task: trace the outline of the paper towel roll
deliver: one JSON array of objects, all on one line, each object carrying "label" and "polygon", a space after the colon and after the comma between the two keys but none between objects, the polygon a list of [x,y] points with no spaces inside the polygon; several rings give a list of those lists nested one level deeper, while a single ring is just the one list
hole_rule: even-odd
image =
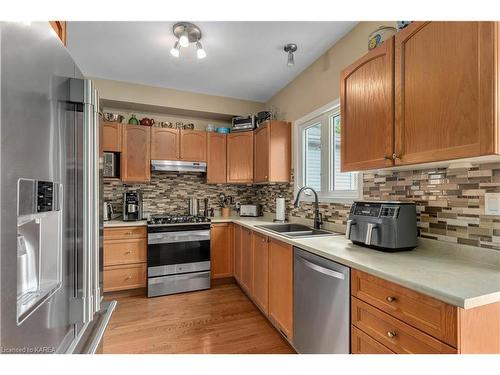
[{"label": "paper towel roll", "polygon": [[285,198],[279,197],[280,198],[276,198],[276,220],[279,221],[284,221],[285,219]]}]

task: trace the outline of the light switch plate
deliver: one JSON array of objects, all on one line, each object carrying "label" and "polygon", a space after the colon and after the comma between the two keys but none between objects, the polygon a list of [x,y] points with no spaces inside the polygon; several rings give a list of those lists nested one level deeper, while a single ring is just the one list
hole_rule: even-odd
[{"label": "light switch plate", "polygon": [[485,193],[485,215],[499,215],[500,217],[500,193]]}]

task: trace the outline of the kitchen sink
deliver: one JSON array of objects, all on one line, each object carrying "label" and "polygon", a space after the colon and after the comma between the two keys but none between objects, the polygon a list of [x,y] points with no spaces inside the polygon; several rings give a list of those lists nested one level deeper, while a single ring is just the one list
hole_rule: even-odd
[{"label": "kitchen sink", "polygon": [[282,235],[289,238],[302,238],[311,237],[326,236],[341,235],[342,233],[333,232],[325,230],[312,228],[306,225],[290,223],[288,224],[281,224],[261,225],[257,225],[256,227],[272,232]]}]

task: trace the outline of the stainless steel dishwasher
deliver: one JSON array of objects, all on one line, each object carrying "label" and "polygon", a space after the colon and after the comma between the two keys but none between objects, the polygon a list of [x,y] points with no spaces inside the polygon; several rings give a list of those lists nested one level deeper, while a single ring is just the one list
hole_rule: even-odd
[{"label": "stainless steel dishwasher", "polygon": [[298,248],[294,248],[294,336],[293,343],[295,348],[299,353],[308,354],[348,354],[350,350],[350,269],[345,266],[318,256]]}]

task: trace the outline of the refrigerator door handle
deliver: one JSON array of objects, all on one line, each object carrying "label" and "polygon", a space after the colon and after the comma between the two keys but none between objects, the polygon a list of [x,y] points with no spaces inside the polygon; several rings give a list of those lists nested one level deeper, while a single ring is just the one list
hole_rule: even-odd
[{"label": "refrigerator door handle", "polygon": [[101,342],[112,315],[117,304],[118,303],[114,300],[110,302],[110,303],[104,315],[88,348],[85,354],[95,354]]}]

